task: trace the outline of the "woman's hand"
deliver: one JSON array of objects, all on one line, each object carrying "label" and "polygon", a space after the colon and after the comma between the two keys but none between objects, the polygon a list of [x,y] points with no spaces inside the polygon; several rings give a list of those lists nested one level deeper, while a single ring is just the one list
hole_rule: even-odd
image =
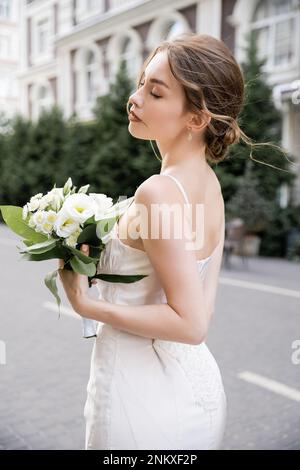
[{"label": "woman's hand", "polygon": [[[88,295],[89,286],[88,279],[86,275],[79,274],[75,272],[70,270],[64,269],[64,260],[59,259],[58,268],[59,266],[59,275],[65,291],[69,301],[76,312],[77,306],[81,304],[85,299]],[[80,249],[85,255],[89,256],[89,245],[82,245]]]}]

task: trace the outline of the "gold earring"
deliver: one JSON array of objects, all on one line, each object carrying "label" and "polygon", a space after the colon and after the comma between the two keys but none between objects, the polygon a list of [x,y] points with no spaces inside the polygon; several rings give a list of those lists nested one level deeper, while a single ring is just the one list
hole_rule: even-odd
[{"label": "gold earring", "polygon": [[189,129],[189,132],[187,140],[190,142],[192,140],[193,136],[192,137],[192,133]]}]

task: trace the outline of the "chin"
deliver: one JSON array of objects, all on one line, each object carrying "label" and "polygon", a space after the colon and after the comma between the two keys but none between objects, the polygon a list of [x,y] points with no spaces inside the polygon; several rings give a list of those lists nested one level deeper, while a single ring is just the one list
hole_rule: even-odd
[{"label": "chin", "polygon": [[140,130],[129,124],[128,129],[129,133],[134,137],[143,140],[149,140],[152,138],[148,136]]}]

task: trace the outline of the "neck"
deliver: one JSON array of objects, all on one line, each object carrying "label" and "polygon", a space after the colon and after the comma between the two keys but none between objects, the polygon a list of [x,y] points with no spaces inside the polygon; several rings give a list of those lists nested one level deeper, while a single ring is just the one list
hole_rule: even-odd
[{"label": "neck", "polygon": [[205,155],[205,146],[201,146],[198,144],[190,142],[189,144],[176,142],[174,145],[166,145],[156,141],[162,159],[161,169],[160,173],[167,173],[172,170],[183,171],[184,169],[192,171],[196,171],[207,166]]}]

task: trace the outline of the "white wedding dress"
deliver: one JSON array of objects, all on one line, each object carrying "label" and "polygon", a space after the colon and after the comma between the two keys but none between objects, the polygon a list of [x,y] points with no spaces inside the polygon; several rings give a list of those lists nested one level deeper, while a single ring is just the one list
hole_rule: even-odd
[{"label": "white wedding dress", "polygon": [[[224,435],[226,420],[227,401],[219,368],[213,356],[204,341],[198,345],[193,345],[143,337],[114,328],[107,324],[99,323],[91,357],[90,376],[87,387],[87,398],[84,410],[86,425],[86,449],[125,450],[184,450],[219,449]],[[101,254],[97,272],[109,274],[148,274],[148,276],[134,283],[112,283],[98,280],[99,298],[115,304],[130,305],[166,303],[166,297],[146,252],[126,245],[120,240],[117,235],[110,239]],[[214,304],[223,250],[225,223],[221,238],[210,257],[198,261],[199,281],[203,283],[205,294]],[[181,184],[175,177],[168,175],[175,181],[189,204],[186,194]],[[117,230],[117,223],[112,230]]]}]

